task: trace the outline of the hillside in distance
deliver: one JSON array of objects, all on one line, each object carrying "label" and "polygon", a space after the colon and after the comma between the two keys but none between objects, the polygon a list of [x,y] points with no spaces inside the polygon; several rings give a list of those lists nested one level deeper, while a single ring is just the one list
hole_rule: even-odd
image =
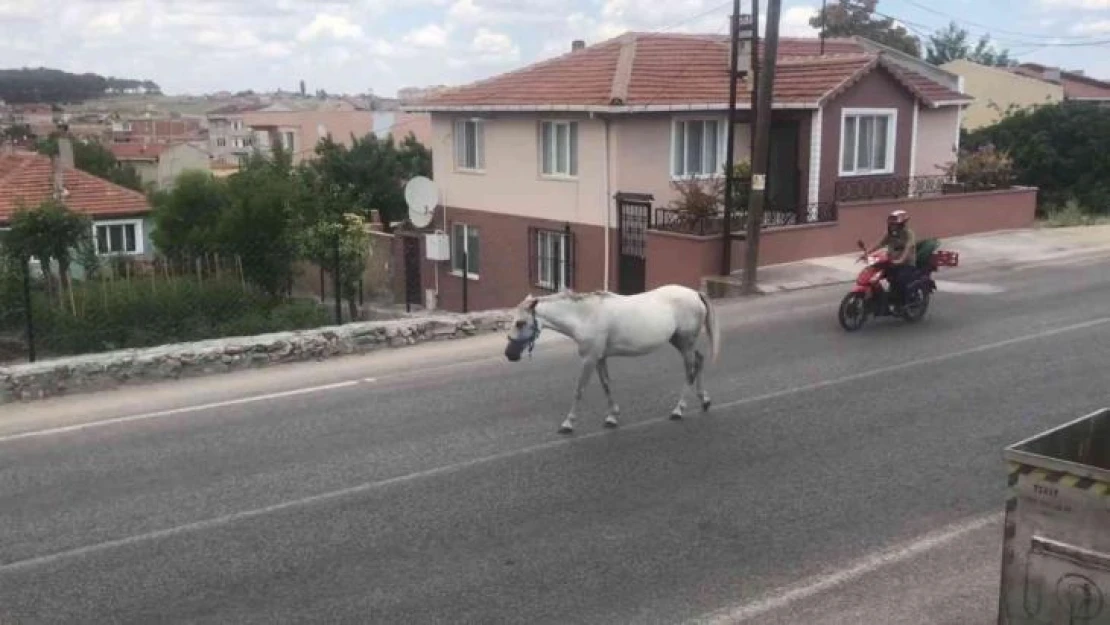
[{"label": "hillside in distance", "polygon": [[26,104],[33,103],[56,104],[78,103],[121,94],[161,94],[161,88],[151,80],[143,80],[100,76],[94,73],[77,74],[55,69],[39,68],[0,69],[0,99],[8,104]]}]

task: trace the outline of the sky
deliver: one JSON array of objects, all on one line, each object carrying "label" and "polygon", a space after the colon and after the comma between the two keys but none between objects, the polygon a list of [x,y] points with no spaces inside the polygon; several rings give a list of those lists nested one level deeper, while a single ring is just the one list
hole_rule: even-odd
[{"label": "sky", "polygon": [[[219,91],[297,89],[302,78],[310,92],[395,94],[399,87],[464,84],[569,51],[573,39],[595,43],[628,30],[726,33],[732,2],[717,0],[0,0],[0,67],[42,66],[126,78],[154,80],[169,94],[199,94]],[[878,0],[877,12],[893,17],[922,37],[956,19],[976,38],[986,33],[1020,60],[1086,70],[1089,75],[1110,78],[1110,0]],[[820,5],[820,0],[783,0],[780,34],[795,36],[816,35],[806,22]],[[742,12],[750,12],[751,0],[741,0]],[[767,0],[761,0],[761,17],[765,17]]]}]

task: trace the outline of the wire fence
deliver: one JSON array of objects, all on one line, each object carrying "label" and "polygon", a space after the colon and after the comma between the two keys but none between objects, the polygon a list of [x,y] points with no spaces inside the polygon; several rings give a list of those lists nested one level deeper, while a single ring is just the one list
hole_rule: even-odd
[{"label": "wire fence", "polygon": [[327,248],[315,259],[269,246],[196,255],[116,255],[70,263],[66,271],[60,272],[55,261],[44,267],[36,259],[25,263],[0,255],[0,365],[123,349],[306,329],[393,316],[388,305],[394,300],[387,269],[393,257],[393,238],[386,236],[378,247],[370,245],[364,254],[353,253],[336,242],[328,259]]}]

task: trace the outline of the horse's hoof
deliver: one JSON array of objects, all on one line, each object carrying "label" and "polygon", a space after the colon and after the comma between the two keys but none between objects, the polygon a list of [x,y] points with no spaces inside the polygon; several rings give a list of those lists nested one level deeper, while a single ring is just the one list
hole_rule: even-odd
[{"label": "horse's hoof", "polygon": [[702,411],[704,412],[708,412],[711,406],[711,401],[707,400],[702,403]]},{"label": "horse's hoof", "polygon": [[604,427],[610,429],[614,429],[618,427],[618,423],[614,421],[612,421],[606,420],[604,423]]},{"label": "horse's hoof", "polygon": [[564,435],[568,435],[573,433],[573,428],[566,426],[562,426],[558,429],[558,433]]},{"label": "horse's hoof", "polygon": [[684,419],[683,418],[683,414],[675,412],[670,414],[670,420],[675,420],[675,421]]}]

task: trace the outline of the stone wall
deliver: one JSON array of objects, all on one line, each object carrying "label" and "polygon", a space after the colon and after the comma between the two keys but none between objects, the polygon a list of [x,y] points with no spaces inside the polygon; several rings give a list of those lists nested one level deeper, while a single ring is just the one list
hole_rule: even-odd
[{"label": "stone wall", "polygon": [[336,356],[402,347],[430,341],[459,339],[486,333],[507,331],[511,319],[507,311],[494,310],[467,314],[443,314],[383,321],[354,323],[303,331],[221,339],[140,349],[124,350],[43,361],[0,368],[0,404],[131,385],[230,372],[300,361],[321,360]]}]

